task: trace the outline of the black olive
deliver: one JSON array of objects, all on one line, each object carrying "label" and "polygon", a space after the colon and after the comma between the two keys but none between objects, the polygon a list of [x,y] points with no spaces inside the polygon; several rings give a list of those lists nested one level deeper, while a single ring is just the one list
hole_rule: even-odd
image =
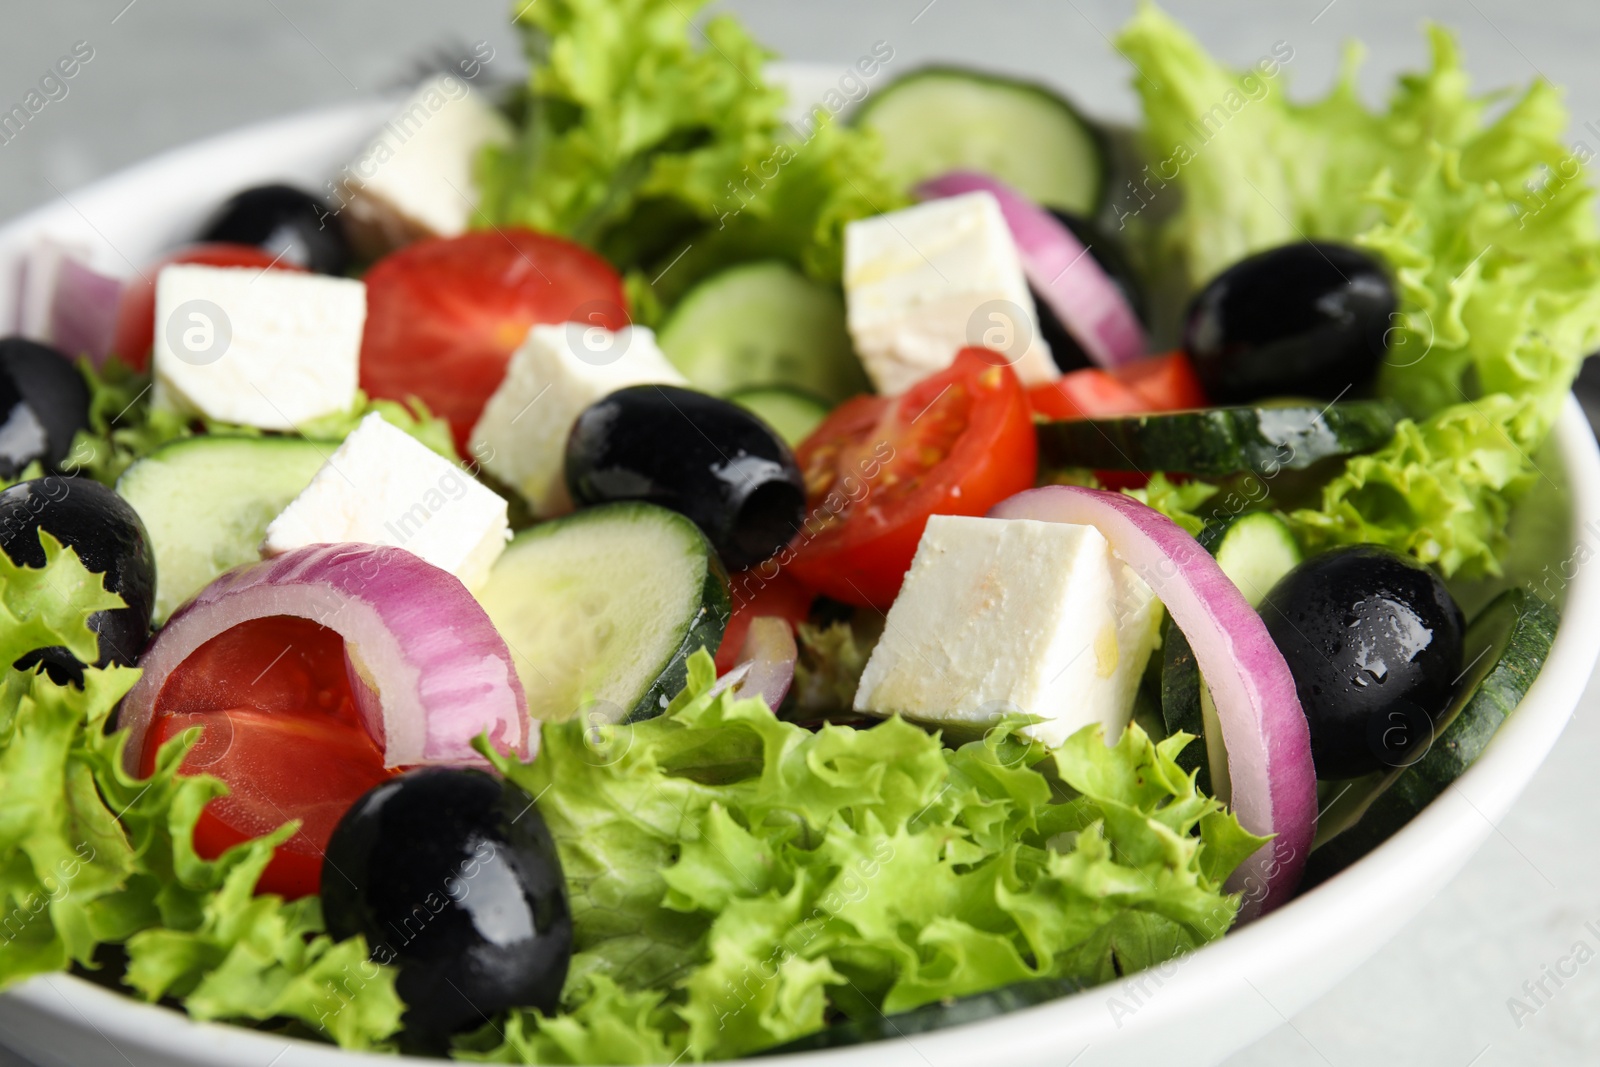
[{"label": "black olive", "polygon": [[[41,568],[46,562],[38,531],[45,530],[63,544],[74,549],[88,571],[103,574],[106,587],[123,598],[126,607],[91,614],[87,623],[99,636],[99,657],[95,665],[134,665],[148,638],[154,602],[155,564],[148,535],[136,511],[112,490],[88,478],[53,475],[16,484],[0,493],[0,547],[14,564]],[[64,648],[54,647],[30,653],[15,664],[23,670],[41,662],[52,679],[60,684],[82,681],[81,665]]]},{"label": "black olive", "polygon": [[[1147,323],[1145,299],[1142,284],[1133,270],[1120,244],[1092,221],[1071,213],[1052,208],[1049,212],[1073,234],[1121,292],[1130,307],[1141,321]],[[1057,366],[1065,372],[1094,365],[1075,337],[1065,328],[1036,290],[1030,288],[1038,314],[1041,337],[1048,343]]]},{"label": "black olive", "polygon": [[1255,254],[1217,275],[1190,303],[1182,339],[1208,396],[1217,404],[1247,403],[1272,397],[1293,396],[1333,400],[1352,390],[1359,391],[1374,377],[1387,348],[1387,334],[1398,304],[1394,286],[1380,263],[1362,250],[1324,242],[1299,242]]},{"label": "black olive", "polygon": [[38,460],[55,470],[68,457],[75,433],[88,427],[89,388],[84,378],[68,357],[57,349],[19,337],[0,338],[0,477],[11,479],[30,463]]},{"label": "black olive", "polygon": [[283,262],[323,274],[342,275],[348,268],[351,256],[349,243],[337,217],[321,199],[288,185],[267,185],[242,191],[226,202],[199,236],[199,240],[256,245],[274,255],[282,254]]},{"label": "black olive", "polygon": [[1313,761],[1320,779],[1350,778],[1385,767],[1410,765],[1426,751],[1434,722],[1449,700],[1462,668],[1463,614],[1435,573],[1407,557],[1373,544],[1331,550],[1297,565],[1272,588],[1259,608],[1266,627],[1288,663],[1310,730]]},{"label": "black olive", "polygon": [[450,1034],[478,1026],[509,1007],[555,1011],[570,962],[573,931],[562,870],[554,842],[532,798],[516,785],[477,770],[426,767],[387,781],[366,792],[339,821],[327,845],[321,877],[321,900],[328,931],[338,939],[364,934],[374,961],[398,966],[396,990],[407,1006],[404,1024],[413,1041],[438,1052]]},{"label": "black olive", "polygon": [[700,527],[730,570],[744,569],[770,557],[792,539],[804,519],[804,484],[791,450],[766,423],[733,403],[690,390],[671,386],[642,385],[616,391],[581,412],[566,445],[565,476],[572,498],[582,506],[622,500],[648,501],[682,513]]}]

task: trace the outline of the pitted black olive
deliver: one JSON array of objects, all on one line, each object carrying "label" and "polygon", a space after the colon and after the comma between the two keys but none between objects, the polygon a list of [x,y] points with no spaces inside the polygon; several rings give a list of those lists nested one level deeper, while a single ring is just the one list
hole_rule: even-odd
[{"label": "pitted black olive", "polygon": [[281,254],[283,262],[322,274],[343,275],[348,268],[351,257],[350,246],[338,218],[322,200],[298,189],[284,185],[268,185],[241,191],[224,204],[198,238],[203,241],[255,245],[276,256]]},{"label": "pitted black olive", "polygon": [[1325,242],[1298,242],[1255,254],[1217,275],[1191,302],[1182,338],[1208,397],[1218,404],[1246,403],[1278,396],[1311,397],[1329,401],[1361,390],[1373,379],[1387,349],[1387,338],[1397,306],[1396,290],[1379,261],[1361,250]]},{"label": "pitted black olive", "polygon": [[568,439],[565,460],[566,483],[574,500],[582,506],[629,499],[654,503],[682,513],[701,527],[729,570],[740,570],[769,558],[792,539],[804,518],[805,491],[792,451],[766,423],[737,405],[702,393],[672,386],[642,385],[618,390],[592,405],[579,416]]},{"label": "pitted black olive", "polygon": [[[152,618],[155,583],[155,565],[149,537],[137,513],[114,491],[86,477],[51,476],[15,484],[0,493],[0,547],[14,564],[41,568],[47,560],[39,536],[41,529],[75,550],[88,571],[103,574],[106,587],[123,598],[126,607],[94,613],[87,622],[98,633],[100,652],[96,665],[134,665],[146,642]],[[16,665],[24,669],[42,662],[51,678],[61,684],[82,680],[82,666],[65,648],[51,647],[27,654]]]},{"label": "pitted black olive", "polygon": [[1267,628],[1288,664],[1310,728],[1313,759],[1319,779],[1349,778],[1386,767],[1407,765],[1423,751],[1437,715],[1446,707],[1462,667],[1463,620],[1461,611],[1433,571],[1400,554],[1376,545],[1357,545],[1317,555],[1296,566],[1273,587],[1259,609]]},{"label": "pitted black olive", "polygon": [[341,819],[328,842],[321,880],[321,901],[328,930],[336,939],[364,935],[374,961],[398,966],[396,991],[408,1007],[403,1021],[413,1046],[442,1053],[451,1034],[478,1026],[509,1007],[529,1007],[551,1014],[557,1006],[570,961],[573,931],[562,870],[554,842],[532,798],[516,785],[481,771],[440,767],[416,770],[380,784],[362,796]]},{"label": "pitted black olive", "polygon": [[89,389],[86,380],[68,357],[59,350],[21,337],[0,338],[0,478],[14,478],[31,462],[39,461],[49,469],[59,469],[69,456],[75,434],[88,426]]}]

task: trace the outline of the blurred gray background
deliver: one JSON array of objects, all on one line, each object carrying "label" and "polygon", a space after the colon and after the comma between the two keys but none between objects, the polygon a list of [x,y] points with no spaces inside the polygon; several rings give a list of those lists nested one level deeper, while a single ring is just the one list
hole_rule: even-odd
[{"label": "blurred gray background", "polygon": [[[519,48],[503,0],[231,0],[0,0],[0,110],[8,110],[74,43],[87,40],[95,56],[22,134],[0,148],[0,221],[158,152],[244,123],[390,88],[439,47],[487,40],[497,50],[490,72],[505,79],[521,75]],[[1474,860],[1389,946],[1320,1001],[1229,1062],[1230,1067],[1387,1063],[1450,1066],[1600,1062],[1600,967],[1584,968],[1532,1017],[1514,1020],[1507,1001],[1589,935],[1582,924],[1600,920],[1600,772],[1600,692],[1592,687],[1549,762]],[[1295,48],[1290,84],[1302,96],[1324,91],[1352,37],[1366,45],[1361,85],[1369,101],[1381,100],[1396,72],[1425,62],[1420,25],[1429,18],[1457,28],[1478,88],[1520,85],[1539,75],[1567,88],[1574,138],[1599,151],[1600,103],[1600,4],[1593,0],[1167,0],[1166,6],[1220,56],[1243,65],[1281,39]],[[746,0],[721,5],[741,15],[757,36],[791,59],[850,62],[881,38],[895,47],[894,71],[931,59],[956,60],[1029,74],[1058,85],[1096,116],[1132,121],[1137,116],[1128,67],[1108,42],[1133,8],[1132,0]],[[16,1063],[0,1049],[0,1067]]]}]

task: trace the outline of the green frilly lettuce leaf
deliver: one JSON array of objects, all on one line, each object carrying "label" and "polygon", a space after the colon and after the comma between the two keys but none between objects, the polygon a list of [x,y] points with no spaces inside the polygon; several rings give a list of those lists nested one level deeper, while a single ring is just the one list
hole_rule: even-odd
[{"label": "green frilly lettuce leaf", "polygon": [[635,315],[646,321],[697,280],[724,266],[750,259],[785,259],[820,281],[837,283],[842,267],[842,232],[846,221],[903,206],[904,195],[879,175],[877,142],[872,134],[820,119],[803,134],[783,119],[784,93],[765,82],[762,70],[770,56],[728,15],[696,21],[707,0],[544,0],[515,7],[528,38],[533,70],[517,105],[522,123],[512,144],[487,148],[477,168],[483,223],[522,226],[566,235],[597,250],[628,275]]},{"label": "green frilly lettuce leaf", "polygon": [[1511,99],[1472,95],[1455,41],[1444,29],[1429,27],[1432,70],[1401,78],[1386,110],[1370,111],[1356,93],[1354,48],[1338,86],[1323,100],[1300,105],[1287,99],[1281,62],[1273,76],[1225,69],[1154,5],[1144,5],[1118,41],[1145,76],[1134,81],[1145,102],[1145,150],[1157,163],[1155,197],[1171,183],[1181,191],[1181,205],[1160,231],[1161,250],[1185,258],[1192,288],[1251,252],[1306,238],[1333,239],[1367,248],[1390,266],[1400,298],[1377,388],[1415,420],[1373,455],[1355,460],[1325,490],[1320,510],[1295,513],[1302,528],[1323,544],[1371,539],[1407,549],[1452,576],[1499,573],[1509,510],[1534,475],[1532,456],[1554,423],[1582,357],[1600,345],[1600,249],[1586,164],[1594,150],[1562,142],[1568,118],[1555,90],[1541,80]]},{"label": "green frilly lettuce leaf", "polygon": [[571,896],[577,949],[560,1017],[521,1012],[465,1041],[462,1053],[494,1062],[636,1063],[732,1057],[781,1043],[847,1015],[875,1016],[1044,975],[1097,981],[1152,965],[1223,935],[1239,903],[1220,888],[1227,874],[1259,843],[1176,767],[1182,735],[1154,744],[1134,726],[1113,747],[1092,727],[1049,754],[1018,741],[1009,722],[957,750],[897,718],[864,730],[828,726],[815,733],[775,718],[762,702],[712,694],[713,662],[702,652],[691,660],[689,688],[657,719],[621,727],[545,724],[542,756],[531,766],[496,758],[504,772],[535,796],[559,846]]},{"label": "green frilly lettuce leaf", "polygon": [[[0,986],[72,965],[97,971],[97,947],[104,943],[126,943],[124,984],[146,998],[175,997],[197,1018],[288,1019],[350,1047],[380,1046],[398,1029],[401,1008],[390,971],[370,964],[360,939],[335,944],[324,934],[315,898],[293,903],[251,893],[276,844],[289,830],[238,846],[211,863],[195,854],[191,836],[202,807],[225,790],[215,778],[175,774],[194,737],[176,738],[163,746],[148,779],[128,774],[123,765],[124,732],[106,733],[106,723],[139,672],[114,667],[85,670],[83,688],[57,686],[43,674],[7,669],[0,678],[0,961]],[[92,660],[99,646],[85,619],[93,612],[123,604],[76,556],[44,534],[45,567],[19,568],[0,553],[0,663],[43,645],[61,645]]]}]

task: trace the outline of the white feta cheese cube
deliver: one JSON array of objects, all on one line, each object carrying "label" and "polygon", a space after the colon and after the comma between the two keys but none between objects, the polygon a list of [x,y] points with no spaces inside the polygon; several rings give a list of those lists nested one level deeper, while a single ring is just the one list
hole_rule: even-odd
[{"label": "white feta cheese cube", "polygon": [[274,430],[291,430],[310,419],[350,409],[357,391],[359,358],[366,311],[366,289],[360,281],[298,272],[172,264],[157,276],[153,360],[153,403],[198,416]]},{"label": "white feta cheese cube", "polygon": [[422,84],[345,170],[343,185],[357,242],[370,250],[397,246],[422,237],[457,235],[466,231],[478,203],[473,171],[479,151],[488,144],[509,142],[513,133],[510,123],[485,95],[454,74],[441,74]]},{"label": "white feta cheese cube", "polygon": [[985,190],[923,203],[903,210],[851,222],[846,226],[843,279],[847,301],[847,322],[856,349],[880,393],[899,394],[919,380],[948,366],[961,348],[979,344],[999,352],[1027,386],[1056,379],[1060,373],[1041,334],[1037,313],[1014,242],[994,196]]},{"label": "white feta cheese cube", "polygon": [[1054,747],[1080,728],[1097,722],[1105,727],[1108,744],[1114,742],[1131,717],[1134,693],[1156,639],[1161,608],[1148,586],[1111,553],[1106,539],[1095,527],[1034,521],[936,515],[930,518],[901,591],[888,614],[885,631],[864,670],[854,701],[855,710],[880,715],[893,714],[966,733],[977,732],[1009,712],[1022,712],[1043,718],[1024,732]]},{"label": "white feta cheese cube", "polygon": [[563,472],[565,441],[579,414],[592,403],[621,388],[643,384],[688,384],[661,352],[650,329],[631,325],[615,332],[582,323],[535,325],[512,357],[502,383],[490,399],[472,432],[470,450],[486,470],[524,495],[536,517],[552,517],[572,510]]},{"label": "white feta cheese cube", "polygon": [[481,589],[510,536],[506,501],[455,465],[373,412],[338,446],[307,487],[268,525],[261,552],[270,557],[312,544],[350,542],[385,545],[406,549],[431,564],[456,575],[470,589]]}]

